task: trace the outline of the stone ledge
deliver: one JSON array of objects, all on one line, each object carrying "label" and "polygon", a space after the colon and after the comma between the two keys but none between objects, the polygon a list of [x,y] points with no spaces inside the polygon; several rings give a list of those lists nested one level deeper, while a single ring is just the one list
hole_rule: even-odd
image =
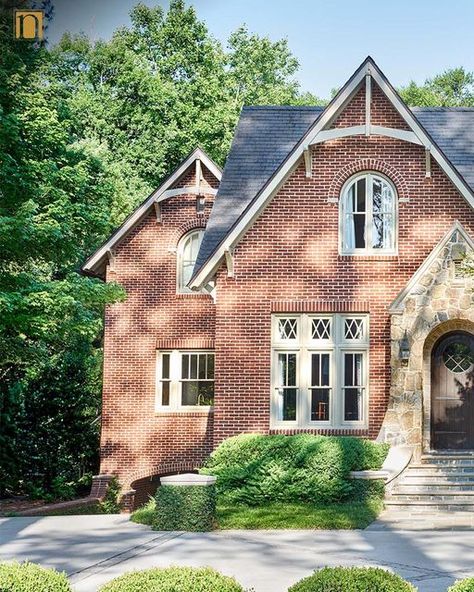
[{"label": "stone ledge", "polygon": [[350,471],[350,477],[354,479],[359,479],[372,480],[383,479],[387,485],[388,484],[401,474],[409,464],[412,458],[413,452],[412,447],[399,446],[391,447],[385,460],[380,470]]},{"label": "stone ledge", "polygon": [[160,478],[161,485],[186,486],[208,486],[213,485],[217,482],[217,477],[209,475],[203,475],[191,473],[184,473],[186,474],[173,475]]}]

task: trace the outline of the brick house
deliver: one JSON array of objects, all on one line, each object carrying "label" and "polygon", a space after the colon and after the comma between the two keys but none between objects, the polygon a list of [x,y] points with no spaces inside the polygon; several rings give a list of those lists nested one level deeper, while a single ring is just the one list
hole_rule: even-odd
[{"label": "brick house", "polygon": [[413,446],[416,457],[429,450],[474,449],[474,404],[471,397],[474,354],[474,315],[472,283],[461,271],[462,258],[474,245],[474,110],[461,108],[408,108],[371,58],[365,60],[327,107],[244,107],[223,172],[201,149],[196,149],[84,265],[83,272],[124,285],[127,301],[107,307],[105,318],[104,377],[101,449],[101,475],[117,474],[132,504],[142,501],[160,475],[195,469],[221,440],[241,432],[349,434]]}]

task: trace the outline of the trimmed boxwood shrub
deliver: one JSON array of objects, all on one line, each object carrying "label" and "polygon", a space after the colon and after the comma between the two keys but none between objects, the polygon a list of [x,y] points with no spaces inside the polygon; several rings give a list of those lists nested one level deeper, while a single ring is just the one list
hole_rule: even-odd
[{"label": "trimmed boxwood shrub", "polygon": [[156,495],[156,518],[154,526],[157,530],[207,531],[212,530],[216,524],[216,485],[204,486],[185,486],[163,485],[158,488]]},{"label": "trimmed boxwood shrub", "polygon": [[14,563],[0,563],[0,592],[71,592],[71,588],[68,581],[65,573],[60,573],[53,569],[44,568],[39,565],[27,562],[23,563],[12,562]]},{"label": "trimmed boxwood shrub", "polygon": [[225,440],[211,455],[201,472],[218,476],[218,492],[226,495],[231,502],[259,505],[268,501],[300,501],[314,503],[323,503],[362,499],[373,493],[380,496],[381,486],[371,486],[349,478],[349,471],[381,468],[389,446],[354,437],[333,437],[299,434],[291,436],[279,435],[243,434]]},{"label": "trimmed boxwood shrub", "polygon": [[99,592],[244,592],[242,586],[233,578],[225,576],[210,568],[171,567],[163,569],[158,568],[134,572],[123,575],[113,580],[101,588]]},{"label": "trimmed boxwood shrub", "polygon": [[449,588],[447,592],[474,592],[474,577],[470,578],[469,578],[458,581],[453,585]]},{"label": "trimmed boxwood shrub", "polygon": [[301,580],[289,588],[287,592],[417,592],[414,586],[397,575],[379,568],[359,567],[340,567],[330,568],[326,567],[316,572],[312,575]]}]

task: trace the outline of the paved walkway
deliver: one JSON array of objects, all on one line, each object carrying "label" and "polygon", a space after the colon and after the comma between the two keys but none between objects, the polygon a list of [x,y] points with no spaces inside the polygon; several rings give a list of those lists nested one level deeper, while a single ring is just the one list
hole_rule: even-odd
[{"label": "paved walkway", "polygon": [[444,592],[455,579],[474,574],[474,529],[465,531],[397,531],[392,529],[356,531],[226,531],[204,534],[152,532],[146,527],[130,523],[126,516],[70,516],[62,517],[0,518],[0,559],[29,560],[69,572],[76,592],[95,592],[99,586],[123,572],[155,566],[182,565],[209,565],[229,575],[234,575],[245,587],[253,587],[256,592],[285,592],[290,585],[319,567],[326,565],[379,565],[393,570],[414,583],[421,592]]}]

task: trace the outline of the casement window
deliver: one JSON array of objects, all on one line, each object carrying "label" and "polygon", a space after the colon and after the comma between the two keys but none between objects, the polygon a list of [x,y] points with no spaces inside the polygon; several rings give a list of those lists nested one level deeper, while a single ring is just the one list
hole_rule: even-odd
[{"label": "casement window", "polygon": [[175,350],[158,352],[157,367],[157,408],[162,411],[191,410],[212,407],[214,402],[214,353],[210,351],[180,351]]},{"label": "casement window", "polygon": [[272,316],[272,371],[271,414],[273,427],[365,427],[367,423],[368,392],[369,315],[349,314],[289,314]]},{"label": "casement window", "polygon": [[191,290],[187,286],[188,282],[190,281],[198,254],[200,245],[203,237],[204,231],[201,229],[194,229],[183,236],[179,242],[177,250],[177,289],[178,293],[191,293]]},{"label": "casement window", "polygon": [[396,254],[397,217],[397,200],[395,188],[390,181],[381,175],[373,173],[364,173],[353,178],[344,186],[340,202],[340,237],[342,254]]}]

